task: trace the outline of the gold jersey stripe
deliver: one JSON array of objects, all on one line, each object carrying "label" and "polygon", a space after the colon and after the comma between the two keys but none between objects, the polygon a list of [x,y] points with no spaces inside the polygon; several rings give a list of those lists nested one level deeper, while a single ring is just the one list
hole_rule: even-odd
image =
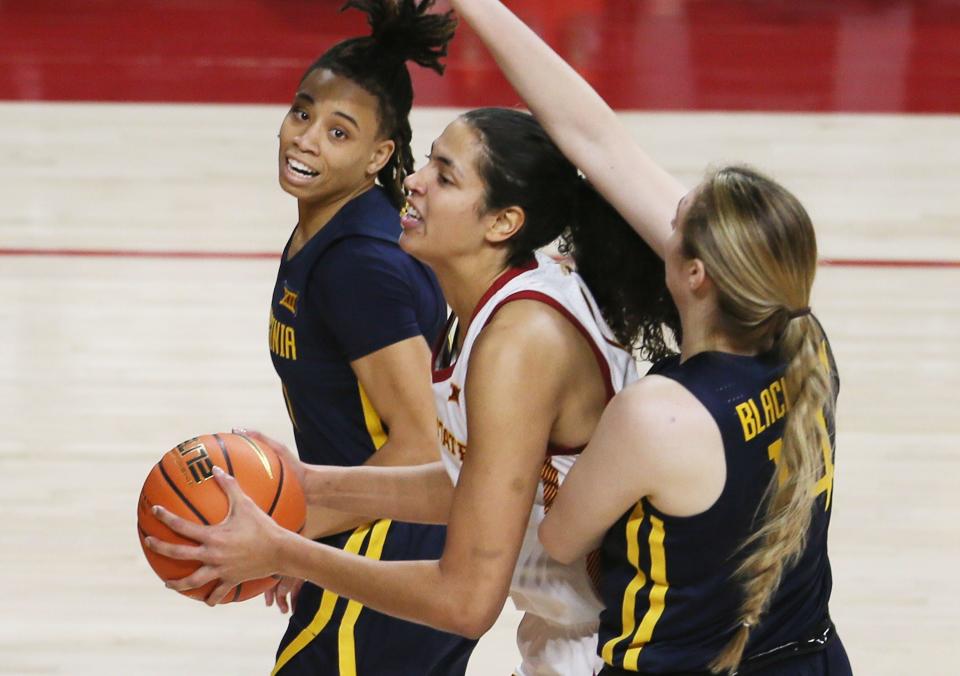
[{"label": "gold jersey stripe", "polygon": [[294,412],[293,407],[286,384],[282,382],[282,388],[284,399],[290,420],[296,430],[300,432],[300,429]]},{"label": "gold jersey stripe", "polygon": [[646,583],[646,577],[639,565],[639,550],[638,535],[644,516],[642,505],[638,501],[627,522],[625,531],[628,560],[632,567],[636,569],[636,574],[626,588],[624,593],[622,605],[622,623],[624,630],[621,635],[606,642],[601,650],[601,656],[605,663],[615,667],[613,654],[616,645],[633,634],[635,626],[635,610],[636,596]]},{"label": "gold jersey stripe", "polygon": [[625,669],[638,670],[638,662],[641,651],[651,639],[655,627],[665,609],[665,596],[669,587],[666,575],[666,561],[664,544],[665,532],[663,521],[650,515],[651,531],[648,539],[650,550],[651,567],[650,574],[652,584],[649,596],[649,606],[624,656],[623,665]]},{"label": "gold jersey stripe", "polygon": [[[361,611],[364,606],[355,600],[350,600],[341,621],[338,634],[339,656],[339,676],[357,676],[355,639],[354,630]],[[388,529],[391,523],[390,519],[374,522],[372,533],[365,555],[368,558],[379,560],[381,556]]]},{"label": "gold jersey stripe", "polygon": [[387,442],[387,435],[383,427],[382,422],[369,399],[363,387],[358,382],[358,386],[366,428],[376,449],[378,450]]},{"label": "gold jersey stripe", "polygon": [[[300,634],[287,645],[278,658],[271,675],[274,676],[298,653],[323,631],[331,619],[336,603],[340,596],[324,589],[318,611],[308,626],[302,630]],[[354,554],[358,554],[364,540],[370,531],[370,523],[355,530],[348,539],[344,551]]]}]

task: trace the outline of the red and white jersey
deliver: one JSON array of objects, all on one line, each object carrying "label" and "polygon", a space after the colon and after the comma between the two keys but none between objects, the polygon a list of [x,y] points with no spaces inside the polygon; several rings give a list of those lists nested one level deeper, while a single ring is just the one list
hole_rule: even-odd
[{"label": "red and white jersey", "polygon": [[[544,255],[538,253],[534,261],[522,268],[511,268],[497,279],[478,304],[455,362],[450,367],[433,371],[433,386],[438,414],[438,432],[443,463],[455,484],[458,480],[463,458],[469,451],[466,404],[464,390],[472,348],[478,336],[499,308],[511,301],[524,299],[544,302],[564,315],[587,339],[594,351],[610,397],[638,377],[633,357],[618,344],[603,320],[592,296],[579,275]],[[538,528],[580,449],[551,448],[545,448],[541,479],[512,581],[510,595],[518,609],[547,619],[555,625],[581,625],[596,621],[602,607],[589,574],[586,559],[567,565],[556,562],[547,555],[537,537]],[[434,354],[434,365],[439,360],[439,354]]]}]

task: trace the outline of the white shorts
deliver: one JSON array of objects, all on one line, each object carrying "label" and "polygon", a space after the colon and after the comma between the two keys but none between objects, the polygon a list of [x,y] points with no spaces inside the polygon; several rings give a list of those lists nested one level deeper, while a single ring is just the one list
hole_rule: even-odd
[{"label": "white shorts", "polygon": [[517,643],[523,662],[515,669],[515,676],[594,676],[604,665],[597,653],[597,642],[598,620],[578,625],[561,625],[552,623],[528,612],[524,614],[517,631]]}]

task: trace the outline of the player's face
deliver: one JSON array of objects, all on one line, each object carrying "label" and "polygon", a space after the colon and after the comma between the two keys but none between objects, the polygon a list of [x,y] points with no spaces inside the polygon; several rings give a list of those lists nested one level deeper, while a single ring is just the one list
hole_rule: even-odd
[{"label": "player's face", "polygon": [[429,264],[437,264],[470,254],[483,246],[485,229],[496,216],[481,213],[484,202],[485,185],[476,167],[482,147],[476,132],[466,123],[458,119],[451,123],[432,145],[427,165],[405,179],[405,186],[409,192],[405,214],[401,220],[403,231],[400,241],[401,247],[412,255]]},{"label": "player's face", "polygon": [[324,203],[351,194],[377,174],[377,148],[384,142],[379,137],[378,103],[374,96],[350,80],[339,76],[326,69],[316,69],[305,77],[280,128],[279,161],[279,183],[285,191],[303,201]]}]

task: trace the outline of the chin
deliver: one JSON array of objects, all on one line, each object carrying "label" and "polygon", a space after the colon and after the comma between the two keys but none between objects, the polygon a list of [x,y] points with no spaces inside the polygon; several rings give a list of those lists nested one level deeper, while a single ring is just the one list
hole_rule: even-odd
[{"label": "chin", "polygon": [[420,245],[419,239],[416,235],[412,235],[406,232],[402,232],[398,241],[400,248],[405,252],[425,264],[429,264],[429,262],[423,255],[422,247]]}]

